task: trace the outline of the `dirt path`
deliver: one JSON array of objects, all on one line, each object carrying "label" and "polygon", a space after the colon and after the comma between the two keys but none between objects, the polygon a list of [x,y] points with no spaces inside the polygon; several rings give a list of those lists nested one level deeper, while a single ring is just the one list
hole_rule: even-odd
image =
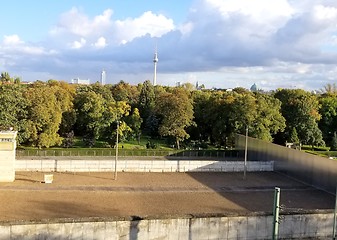
[{"label": "dirt path", "polygon": [[250,214],[254,212],[272,212],[274,186],[281,187],[281,203],[285,206],[284,211],[291,212],[334,209],[334,196],[307,186],[276,173],[248,173],[247,180],[243,180],[242,173],[118,173],[118,180],[113,180],[113,173],[54,173],[54,180],[52,184],[43,184],[44,173],[34,172],[16,172],[16,182],[10,183],[0,183],[0,221],[25,220],[32,220],[97,217],[110,218],[126,218],[133,216],[144,218],[153,216],[200,215],[207,215]]}]

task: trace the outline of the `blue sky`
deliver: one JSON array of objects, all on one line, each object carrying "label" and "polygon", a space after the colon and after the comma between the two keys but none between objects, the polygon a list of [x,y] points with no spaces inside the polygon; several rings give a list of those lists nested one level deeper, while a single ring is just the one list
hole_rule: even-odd
[{"label": "blue sky", "polygon": [[153,55],[156,44],[159,58],[157,84],[173,86],[178,82],[186,82],[203,84],[207,87],[227,88],[242,87],[248,88],[255,82],[259,88],[266,90],[281,88],[303,88],[307,90],[317,90],[329,83],[335,83],[337,79],[337,2],[330,0],[309,0],[305,1],[287,0],[190,0],[178,1],[132,0],[114,1],[110,0],[84,1],[76,0],[40,1],[36,0],[26,1],[13,0],[2,3],[2,13],[0,17],[0,71],[7,71],[13,76],[19,76],[25,81],[56,79],[70,82],[72,78],[90,79],[92,83],[98,80],[102,69],[107,70],[107,83],[116,83],[123,80],[132,84],[136,84],[153,78]]}]

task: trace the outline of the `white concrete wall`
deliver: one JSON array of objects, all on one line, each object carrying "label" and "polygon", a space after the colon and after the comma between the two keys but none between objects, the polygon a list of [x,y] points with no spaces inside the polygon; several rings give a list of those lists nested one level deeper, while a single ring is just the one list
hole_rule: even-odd
[{"label": "white concrete wall", "polygon": [[[88,222],[51,223],[37,224],[14,224],[0,225],[0,239],[7,239],[11,240],[18,239],[34,240],[45,239],[71,239],[82,240],[98,239],[149,240],[156,239],[179,240],[224,239],[230,240],[239,239],[252,239],[256,240],[272,238],[272,216],[242,216],[238,217],[223,217],[201,218],[154,219],[135,221],[122,221]],[[286,215],[281,222],[279,236],[280,239],[298,239],[302,238],[321,239],[331,239],[332,235],[333,213],[327,214]]]},{"label": "white concrete wall", "polygon": [[[240,172],[244,170],[244,162],[236,161],[207,161],[185,160],[118,160],[117,165],[117,171],[134,172],[187,172],[191,171],[200,172]],[[63,172],[67,171],[76,172],[96,172],[113,171],[115,162],[114,159],[108,160],[82,160],[78,159],[74,160],[62,160],[46,159],[38,160],[20,159],[15,162],[15,167],[16,171],[56,171]],[[273,161],[265,162],[255,161],[253,162],[247,162],[247,171],[253,172],[256,171],[273,171]]]}]

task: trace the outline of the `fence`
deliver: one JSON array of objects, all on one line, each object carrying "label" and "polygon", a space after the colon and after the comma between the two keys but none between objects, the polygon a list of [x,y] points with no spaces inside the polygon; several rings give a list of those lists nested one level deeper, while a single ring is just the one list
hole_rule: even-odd
[{"label": "fence", "polygon": [[[123,157],[142,156],[160,156],[183,157],[201,157],[205,158],[209,157],[214,158],[237,158],[239,155],[238,151],[234,150],[185,150],[181,151],[175,150],[155,150],[141,149],[137,150],[131,149],[118,149],[118,155]],[[82,149],[18,149],[16,152],[16,156],[21,157],[40,156],[38,157],[57,156],[111,156],[115,156],[116,152],[115,149],[86,149],[80,148]]]}]

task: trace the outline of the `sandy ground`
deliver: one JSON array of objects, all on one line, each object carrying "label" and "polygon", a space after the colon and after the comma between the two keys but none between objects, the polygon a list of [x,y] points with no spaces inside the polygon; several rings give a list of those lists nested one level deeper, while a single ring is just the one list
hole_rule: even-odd
[{"label": "sandy ground", "polygon": [[22,220],[26,221],[45,220],[60,220],[66,218],[133,218],[163,217],[193,215],[227,215],[250,214],[265,212],[272,214],[272,210],[275,186],[281,187],[281,198],[282,212],[301,212],[323,210],[333,210],[335,199],[333,195],[318,190],[276,173],[248,173],[245,181],[241,173],[118,173],[118,180],[113,180],[113,173],[54,173],[53,183],[49,184],[43,183],[45,173],[37,172],[17,172],[15,183],[0,183],[0,222]]}]

